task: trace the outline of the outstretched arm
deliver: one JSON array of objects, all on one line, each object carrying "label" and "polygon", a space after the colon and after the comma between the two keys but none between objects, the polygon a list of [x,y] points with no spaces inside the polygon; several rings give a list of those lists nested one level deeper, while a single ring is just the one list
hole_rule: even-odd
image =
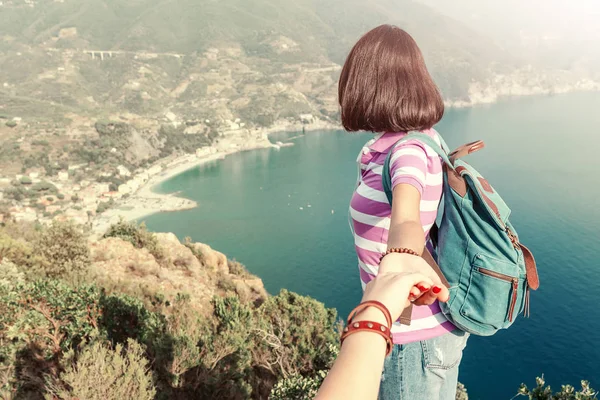
[{"label": "outstretched arm", "polygon": [[[378,333],[368,332],[358,332],[347,337],[341,348],[340,353],[317,395],[317,400],[368,400],[377,398],[386,349],[386,342]],[[400,271],[397,265],[403,265],[408,270],[418,270],[428,266],[422,258],[412,255],[396,254],[396,266],[383,267],[379,272],[378,276],[367,285],[363,297],[363,302],[371,300],[379,301],[388,308],[393,320],[397,319],[408,304],[411,291],[417,290],[420,294],[437,292],[439,293],[430,295],[442,301],[448,300],[448,291],[444,286],[436,287],[433,281],[423,274]],[[376,308],[369,307],[355,317],[352,321],[369,321],[376,322],[386,325],[384,314]]]}]

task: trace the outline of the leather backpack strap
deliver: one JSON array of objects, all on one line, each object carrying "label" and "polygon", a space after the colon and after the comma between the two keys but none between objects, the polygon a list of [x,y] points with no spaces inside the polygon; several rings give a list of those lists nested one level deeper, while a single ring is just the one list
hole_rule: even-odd
[{"label": "leather backpack strap", "polygon": [[427,248],[425,248],[424,253],[423,251],[422,257],[432,268],[436,273],[440,279],[443,285],[444,285],[448,288],[450,288],[450,284],[449,283],[445,277],[439,266]]}]

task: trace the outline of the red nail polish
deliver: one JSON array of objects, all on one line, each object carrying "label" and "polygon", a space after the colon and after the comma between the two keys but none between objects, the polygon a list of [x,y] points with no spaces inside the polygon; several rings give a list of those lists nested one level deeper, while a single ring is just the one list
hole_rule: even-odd
[{"label": "red nail polish", "polygon": [[421,285],[417,285],[417,287],[421,292],[425,292],[429,290],[429,289]]},{"label": "red nail polish", "polygon": [[432,290],[434,294],[438,294],[440,293],[442,289],[440,287],[436,286],[435,285],[432,289]]}]

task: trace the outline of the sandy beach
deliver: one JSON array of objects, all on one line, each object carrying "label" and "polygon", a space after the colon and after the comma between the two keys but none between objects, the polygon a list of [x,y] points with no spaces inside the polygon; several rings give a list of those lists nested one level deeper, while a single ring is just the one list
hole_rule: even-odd
[{"label": "sandy beach", "polygon": [[[136,191],[126,198],[118,200],[114,207],[97,216],[92,223],[92,231],[97,235],[105,232],[111,224],[118,222],[121,218],[128,221],[137,220],[156,213],[177,211],[195,208],[199,205],[194,201],[181,197],[177,193],[167,194],[155,193],[152,189],[171,178],[191,169],[196,168],[208,163],[223,159],[229,155],[244,151],[266,148],[278,148],[293,145],[291,141],[273,143],[268,139],[270,134],[293,131],[304,132],[339,129],[339,126],[326,122],[319,121],[312,124],[306,125],[279,123],[269,128],[248,130],[242,132],[236,131],[223,132],[223,136],[213,145],[196,154],[187,154],[168,160],[161,160],[161,165],[166,164],[161,171],[153,175]],[[290,139],[298,139],[298,135]]]}]

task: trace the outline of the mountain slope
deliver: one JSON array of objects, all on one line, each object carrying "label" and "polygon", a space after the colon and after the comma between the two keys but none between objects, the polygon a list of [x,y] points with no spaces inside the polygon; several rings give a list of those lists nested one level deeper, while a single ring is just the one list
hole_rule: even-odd
[{"label": "mountain slope", "polygon": [[[474,79],[485,77],[491,63],[513,66],[515,62],[510,55],[503,52],[490,41],[476,35],[463,25],[424,6],[411,1],[373,0],[369,1],[267,0],[226,0],[217,2],[210,0],[167,0],[161,1],[143,0],[127,2],[122,0],[67,0],[63,3],[41,1],[34,7],[18,7],[17,3],[3,11],[0,35],[13,37],[23,44],[38,46],[50,45],[63,48],[165,52],[189,54],[233,43],[240,44],[246,54],[287,62],[321,62],[332,61],[341,64],[353,43],[367,30],[382,23],[397,24],[413,34],[422,47],[434,73],[438,78],[448,97],[465,95],[464,84],[455,84],[470,80],[458,75],[458,71]],[[282,37],[292,40],[293,51],[278,52],[269,45]],[[77,28],[77,38],[63,37],[59,33],[66,28]]]}]

